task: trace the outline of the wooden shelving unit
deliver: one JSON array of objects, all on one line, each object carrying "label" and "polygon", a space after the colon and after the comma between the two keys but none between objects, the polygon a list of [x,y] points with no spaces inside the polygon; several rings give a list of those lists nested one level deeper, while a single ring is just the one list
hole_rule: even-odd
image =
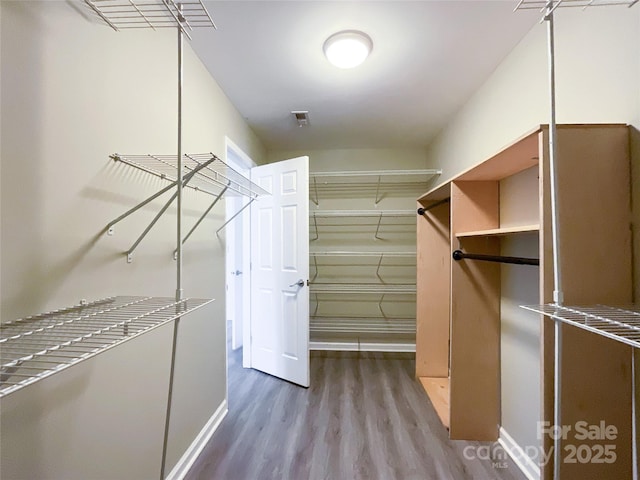
[{"label": "wooden shelving unit", "polygon": [[[500,400],[501,264],[471,260],[452,261],[452,252],[458,249],[468,253],[500,256],[502,240],[513,235],[537,235],[540,267],[524,265],[516,268],[539,268],[539,304],[552,303],[553,281],[548,126],[539,126],[491,157],[421,196],[417,205],[427,210],[418,216],[416,373],[453,439],[496,441],[501,420]],[[628,304],[632,301],[629,181],[629,133],[626,125],[558,125],[559,201],[565,304]],[[597,426],[601,420],[619,429],[614,443],[618,460],[612,464],[561,464],[562,480],[587,478],[631,478],[632,394],[631,389],[632,347],[577,328],[564,328],[563,338],[561,422],[570,426],[581,420]],[[553,423],[553,354],[554,336],[553,321],[541,315],[541,351],[542,421]],[[553,442],[546,436],[540,446],[548,452]],[[580,445],[580,441],[569,437],[562,445]],[[553,465],[543,467],[543,478],[549,478]],[[437,204],[449,196],[450,202]]]}]

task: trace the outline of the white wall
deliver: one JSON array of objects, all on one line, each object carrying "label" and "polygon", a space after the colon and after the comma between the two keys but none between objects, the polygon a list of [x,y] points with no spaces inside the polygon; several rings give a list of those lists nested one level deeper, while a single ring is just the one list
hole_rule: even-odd
[{"label": "white wall", "polygon": [[[628,123],[633,126],[632,161],[634,169],[636,233],[640,224],[640,133],[640,10],[637,6],[631,9],[612,7],[603,8],[558,10],[556,15],[557,119],[559,123]],[[443,168],[443,180],[451,178],[461,171],[485,159],[538,124],[548,123],[549,111],[546,46],[546,25],[536,25],[486,82],[431,143],[427,151],[429,166]],[[522,369],[502,368],[502,396],[503,426],[522,447],[536,443],[536,423],[539,413],[539,396],[521,394],[532,389],[539,390],[539,367],[533,355],[539,348],[539,338],[529,329],[527,314],[509,307],[515,303],[527,303],[532,282],[525,279],[519,292],[510,287],[503,301],[502,365],[520,365]],[[640,296],[640,234],[635,234],[636,301]],[[507,245],[506,249],[527,250],[527,245]]]},{"label": "white wall", "polygon": [[[134,254],[134,263],[127,264],[123,255],[164,202],[164,197],[115,226],[114,237],[102,234],[107,223],[164,185],[161,180],[109,160],[111,153],[175,153],[177,141],[177,37],[174,30],[115,32],[88,15],[83,2],[1,2],[1,134],[4,141],[1,146],[1,313],[4,321],[111,295],[175,296],[175,208],[171,208]],[[5,478],[155,478],[159,475],[172,328],[167,326],[3,399],[2,408],[0,477]],[[226,397],[224,295],[224,235],[217,239],[214,233],[225,213],[221,202],[185,245],[183,287],[186,297],[217,298],[211,307],[184,318],[180,326],[167,473]],[[223,158],[226,135],[261,164],[265,150],[186,43],[185,47],[184,144],[185,152],[214,152]],[[184,205],[184,228],[189,229],[213,199],[207,195],[187,190]]]}]

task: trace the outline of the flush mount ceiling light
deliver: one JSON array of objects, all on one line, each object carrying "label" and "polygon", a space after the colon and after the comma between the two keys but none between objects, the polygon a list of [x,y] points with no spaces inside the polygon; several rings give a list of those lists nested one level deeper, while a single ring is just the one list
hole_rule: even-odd
[{"label": "flush mount ceiling light", "polygon": [[328,60],[334,65],[340,68],[346,69],[355,67],[361,64],[367,57],[371,51],[373,46],[371,38],[363,32],[354,30],[346,30],[331,35],[325,42],[323,48],[325,54]]}]

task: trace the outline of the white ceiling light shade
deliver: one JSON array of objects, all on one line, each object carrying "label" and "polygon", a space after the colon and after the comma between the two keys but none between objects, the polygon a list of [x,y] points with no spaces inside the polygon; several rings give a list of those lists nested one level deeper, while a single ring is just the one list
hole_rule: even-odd
[{"label": "white ceiling light shade", "polygon": [[363,32],[355,30],[346,30],[331,35],[325,42],[323,48],[325,54],[328,60],[334,65],[340,68],[346,69],[355,67],[363,63],[371,51],[373,46],[371,38]]}]

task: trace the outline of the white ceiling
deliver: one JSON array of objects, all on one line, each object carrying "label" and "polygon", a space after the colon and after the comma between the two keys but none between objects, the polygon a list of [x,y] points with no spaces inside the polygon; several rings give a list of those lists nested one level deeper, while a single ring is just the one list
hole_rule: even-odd
[{"label": "white ceiling", "polygon": [[[482,83],[540,18],[536,11],[513,11],[516,2],[511,0],[439,1],[234,1],[204,1],[218,28],[194,31],[192,46],[227,95],[268,149],[424,147]],[[372,38],[374,45],[371,55],[363,65],[350,70],[342,70],[328,64],[321,47],[328,36],[343,29],[363,30]],[[309,127],[298,127],[291,110],[309,110]]]}]

